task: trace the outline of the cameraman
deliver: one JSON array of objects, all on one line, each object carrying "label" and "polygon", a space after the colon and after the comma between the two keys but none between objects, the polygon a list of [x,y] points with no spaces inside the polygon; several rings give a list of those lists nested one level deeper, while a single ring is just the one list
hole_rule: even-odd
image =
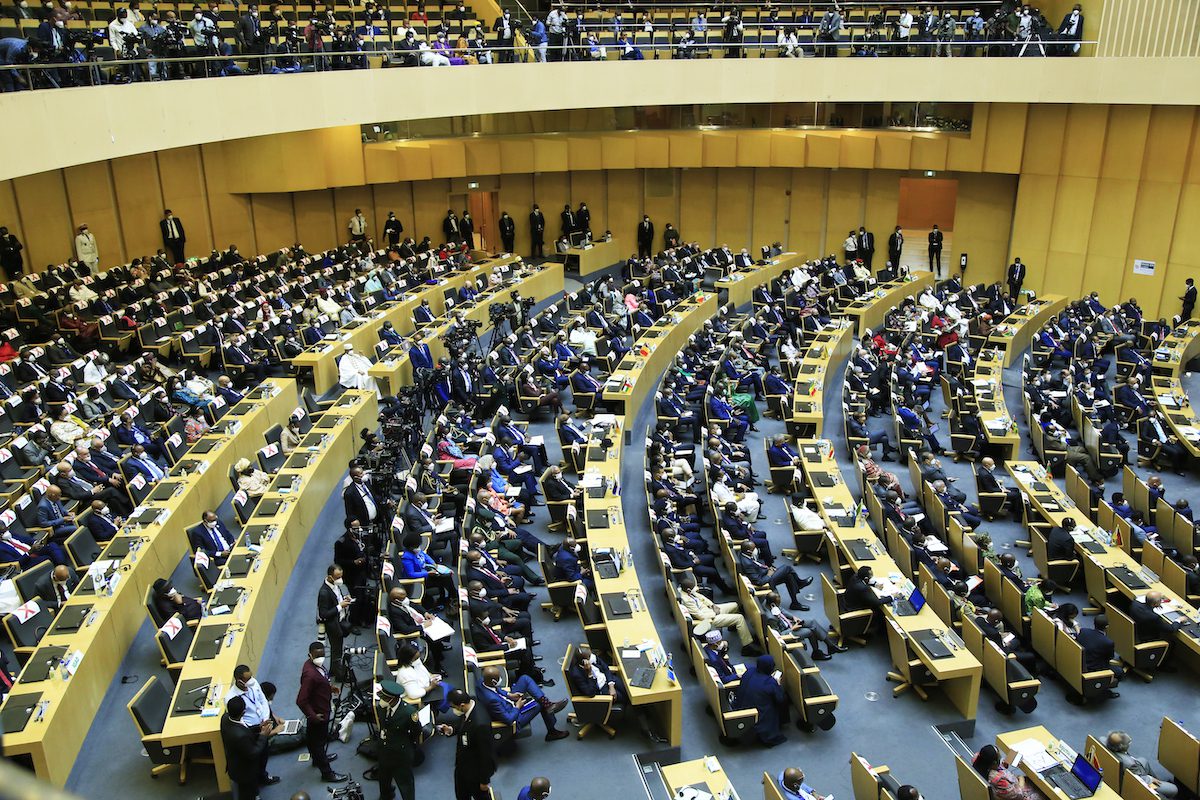
[{"label": "cameraman", "polygon": [[[166,28],[159,23],[157,11],[151,10],[144,23],[139,29],[147,50],[152,54],[161,54],[165,39]],[[165,66],[158,61],[152,59],[148,65],[149,78],[153,81],[165,79]]]},{"label": "cameraman", "polygon": [[[137,60],[145,57],[145,52],[142,46],[141,37],[131,18],[128,8],[121,8],[108,27],[108,38],[116,59],[123,60]],[[114,82],[121,83],[132,82],[144,78],[140,65],[131,64],[118,68]]]},{"label": "cameraman", "polygon": [[[214,17],[203,13],[200,5],[194,5],[193,10],[193,19],[189,25],[198,56],[207,57],[220,55],[220,49],[221,41],[217,21]],[[211,77],[219,72],[219,64],[214,61],[203,61],[203,77]],[[196,70],[198,78],[201,70]]]},{"label": "cameraman", "polygon": [[[166,59],[182,59],[186,54],[186,39],[188,32],[188,27],[178,20],[174,11],[167,11],[164,20],[162,37],[156,40],[158,52]],[[159,72],[162,80],[179,79],[183,73],[183,63],[178,61],[159,63]]]}]

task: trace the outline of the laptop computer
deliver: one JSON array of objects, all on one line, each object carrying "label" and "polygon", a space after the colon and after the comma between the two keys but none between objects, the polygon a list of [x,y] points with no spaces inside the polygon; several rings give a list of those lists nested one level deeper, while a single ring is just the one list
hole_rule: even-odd
[{"label": "laptop computer", "polygon": [[310,453],[295,453],[290,456],[285,464],[285,468],[295,470],[299,470],[308,467],[312,460],[316,458],[316,454]]},{"label": "laptop computer", "polygon": [[919,589],[915,588],[907,599],[900,599],[893,602],[893,609],[896,614],[900,616],[916,616],[924,606],[926,601]]},{"label": "laptop computer", "polygon": [[182,485],[178,482],[172,481],[166,481],[159,484],[151,493],[149,497],[150,501],[166,501],[174,497],[178,489]]},{"label": "laptop computer", "polygon": [[610,522],[607,510],[590,510],[586,512],[586,520],[588,528],[601,529],[605,529],[609,528]]},{"label": "laptop computer", "polygon": [[848,548],[853,558],[859,561],[873,560],[877,557],[870,545],[866,540],[854,540],[848,543]]},{"label": "laptop computer", "polygon": [[191,451],[200,454],[208,453],[216,447],[222,444],[222,440],[215,438],[202,438],[191,446]]},{"label": "laptop computer", "polygon": [[56,666],[69,649],[63,645],[38,648],[30,658],[21,676],[21,682],[26,683],[33,683],[43,681],[47,679],[52,668]]},{"label": "laptop computer", "polygon": [[1102,773],[1097,769],[1082,755],[1078,755],[1069,771],[1061,765],[1055,765],[1041,773],[1042,777],[1052,785],[1064,793],[1072,800],[1079,800],[1093,796],[1102,780]]},{"label": "laptop computer", "polygon": [[34,713],[42,696],[42,692],[28,692],[17,695],[11,693],[7,698],[0,715],[0,728],[4,734],[12,734],[22,731]]},{"label": "laptop computer", "polygon": [[639,667],[630,679],[630,685],[638,688],[647,689],[653,685],[657,670],[650,667]]},{"label": "laptop computer", "polygon": [[602,595],[608,614],[607,616],[620,618],[632,616],[632,608],[626,597],[623,593],[611,593]]},{"label": "laptop computer", "polygon": [[201,712],[207,696],[207,689],[211,684],[211,678],[195,678],[181,681],[177,689],[175,702],[173,708],[173,713],[178,715],[197,714]]},{"label": "laptop computer", "polygon": [[258,517],[268,517],[273,516],[278,512],[284,501],[279,498],[268,498],[263,500],[256,506],[253,516]]},{"label": "laptop computer", "polygon": [[107,560],[117,560],[122,559],[128,554],[133,541],[128,537],[117,537],[109,541],[102,552],[103,558]]},{"label": "laptop computer", "polygon": [[248,574],[255,557],[253,554],[248,554],[240,553],[231,556],[225,565],[228,575],[232,577],[243,577]]},{"label": "laptop computer", "polygon": [[62,633],[75,631],[79,629],[93,608],[92,604],[74,604],[63,607],[51,627],[51,633]]},{"label": "laptop computer", "polygon": [[191,660],[209,660],[214,658],[219,654],[225,643],[225,638],[229,625],[209,625],[197,630],[196,636],[193,642],[190,654]]}]

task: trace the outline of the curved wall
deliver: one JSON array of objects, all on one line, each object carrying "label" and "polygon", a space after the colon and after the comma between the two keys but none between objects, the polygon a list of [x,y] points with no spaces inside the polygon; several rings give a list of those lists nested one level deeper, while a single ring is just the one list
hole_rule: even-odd
[{"label": "curved wall", "polygon": [[264,76],[27,92],[0,95],[0,116],[23,124],[0,126],[0,151],[10,155],[0,163],[0,179],[160,150],[245,137],[407,118],[444,117],[468,108],[473,114],[568,108],[706,103],[831,101],[920,101],[1200,105],[1199,61],[1167,58],[914,59],[765,59],[492,65],[488,67],[399,69]]}]

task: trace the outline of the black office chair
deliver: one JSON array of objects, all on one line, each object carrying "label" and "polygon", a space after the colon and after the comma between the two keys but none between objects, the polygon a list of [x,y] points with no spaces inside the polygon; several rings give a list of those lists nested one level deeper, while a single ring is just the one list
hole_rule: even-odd
[{"label": "black office chair", "polygon": [[165,747],[153,738],[163,731],[171,707],[172,691],[152,675],[127,705],[146,753],[154,765],[151,771],[152,777],[156,778],[164,772],[174,768],[179,768],[179,784],[184,784],[187,779],[187,770],[189,763],[214,763],[210,754],[196,754],[201,745],[182,745],[178,747]]}]

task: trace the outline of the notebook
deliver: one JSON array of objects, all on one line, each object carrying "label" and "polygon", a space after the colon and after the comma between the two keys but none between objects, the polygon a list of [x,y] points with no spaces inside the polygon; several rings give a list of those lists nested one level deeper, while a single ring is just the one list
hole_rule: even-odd
[{"label": "notebook", "polygon": [[61,609],[51,628],[51,633],[71,632],[79,629],[93,608],[92,604],[70,604]]},{"label": "notebook", "polygon": [[623,593],[610,593],[602,595],[608,615],[607,616],[620,618],[632,616],[633,611],[627,598]]},{"label": "notebook", "polygon": [[165,501],[174,497],[178,488],[183,484],[173,481],[165,481],[158,484],[154,490],[149,496],[149,500],[154,501]]},{"label": "notebook", "polygon": [[242,577],[248,574],[254,559],[253,554],[235,554],[230,557],[226,564],[227,573],[232,577]]},{"label": "notebook", "polygon": [[56,666],[66,653],[68,648],[64,646],[40,647],[33,653],[20,676],[22,683],[34,683],[46,680],[52,668]]},{"label": "notebook", "polygon": [[208,453],[222,443],[220,439],[212,438],[202,438],[192,445],[191,450],[196,453],[201,454]]},{"label": "notebook", "polygon": [[22,731],[32,716],[42,696],[42,692],[30,692],[17,695],[9,695],[0,714],[0,726],[4,734],[12,734]]}]

